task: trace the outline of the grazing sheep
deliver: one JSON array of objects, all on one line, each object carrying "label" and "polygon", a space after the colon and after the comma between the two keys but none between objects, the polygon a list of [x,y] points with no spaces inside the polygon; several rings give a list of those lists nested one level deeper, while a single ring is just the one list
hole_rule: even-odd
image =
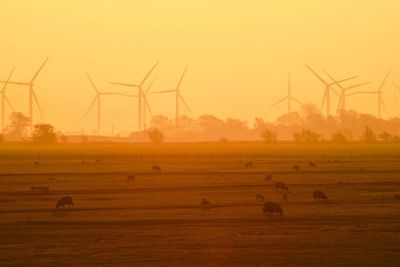
[{"label": "grazing sheep", "polygon": [[298,165],[294,165],[292,168],[296,171],[300,171],[300,166]]},{"label": "grazing sheep", "polygon": [[309,167],[316,168],[317,166],[318,165],[314,162],[311,161],[308,163]]},{"label": "grazing sheep", "polygon": [[87,164],[87,161],[86,160],[82,160],[81,163],[83,165]]},{"label": "grazing sheep", "polygon": [[99,159],[95,159],[95,163],[98,164],[102,161]]},{"label": "grazing sheep", "polygon": [[246,168],[250,168],[254,166],[253,161],[247,161],[246,163],[245,161],[244,167]]},{"label": "grazing sheep", "polygon": [[314,200],[326,200],[324,201],[328,200],[328,198],[326,194],[323,191],[317,190],[313,192],[313,196]]},{"label": "grazing sheep", "polygon": [[263,213],[266,215],[283,215],[283,211],[282,207],[278,204],[274,202],[265,202],[263,206]]},{"label": "grazing sheep", "polygon": [[135,175],[131,174],[132,175],[128,175],[127,180],[127,181],[131,181],[135,180],[136,176],[135,178]]},{"label": "grazing sheep", "polygon": [[262,194],[257,194],[256,196],[256,200],[259,201],[264,201],[265,199]]},{"label": "grazing sheep", "polygon": [[210,205],[210,201],[208,201],[204,198],[203,197],[200,203],[200,206],[204,209],[209,207]]},{"label": "grazing sheep", "polygon": [[287,185],[281,182],[277,182],[275,186],[277,192],[284,192],[289,193],[289,189],[288,189]]},{"label": "grazing sheep", "polygon": [[272,180],[272,176],[273,175],[269,174],[265,177],[265,181],[271,181]]},{"label": "grazing sheep", "polygon": [[34,161],[34,163],[33,163],[35,167],[38,167],[40,165],[39,161]]},{"label": "grazing sheep", "polygon": [[32,186],[31,189],[31,191],[45,192],[49,192],[50,191],[49,187],[41,186]]},{"label": "grazing sheep", "polygon": [[67,206],[67,207],[72,208],[73,206],[73,202],[72,197],[68,196],[63,196],[65,197],[62,197],[58,200],[56,205],[56,209],[63,208]]},{"label": "grazing sheep", "polygon": [[162,172],[162,170],[160,166],[158,165],[153,165],[152,168],[152,172],[158,172],[156,173]]}]

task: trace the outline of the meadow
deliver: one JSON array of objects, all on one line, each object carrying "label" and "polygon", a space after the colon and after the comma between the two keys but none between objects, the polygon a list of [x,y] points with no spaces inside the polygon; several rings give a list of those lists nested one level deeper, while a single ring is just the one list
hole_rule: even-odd
[{"label": "meadow", "polygon": [[[392,144],[299,145],[293,144],[268,144],[256,142],[230,142],[224,143],[168,144],[78,144],[46,146],[22,145],[1,145],[0,150],[0,266],[251,266],[400,266],[400,145]],[[284,210],[284,216],[265,216],[262,211],[263,202],[256,202],[256,194],[262,194],[266,201],[278,202]],[[63,196],[72,196],[74,203],[73,209],[55,210],[56,201]],[[285,182],[291,191],[286,202],[275,189],[275,182]],[[314,190],[322,190],[328,195],[329,201],[315,201],[312,196]],[[43,186],[51,188],[49,192],[32,192],[31,186]],[[210,208],[202,209],[199,203],[203,197],[210,201]],[[152,173],[152,165],[160,165],[162,173]],[[247,168],[243,165],[251,160],[254,166]],[[130,174],[136,175],[134,180],[126,180]],[[294,164],[300,166],[299,172],[293,169]],[[314,162],[317,167],[311,167],[308,162]],[[267,175],[273,175],[271,180],[265,180]]]}]

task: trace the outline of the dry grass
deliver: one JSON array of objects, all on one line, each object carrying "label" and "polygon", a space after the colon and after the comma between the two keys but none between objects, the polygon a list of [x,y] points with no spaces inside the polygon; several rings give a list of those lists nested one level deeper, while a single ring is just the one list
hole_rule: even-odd
[{"label": "dry grass", "polygon": [[[127,145],[68,145],[43,148],[15,146],[4,147],[0,154],[0,266],[57,266],[96,265],[157,266],[161,265],[218,266],[400,266],[400,201],[393,196],[400,192],[400,147],[381,145],[313,146],[230,143],[223,144]],[[266,218],[262,213],[262,204],[256,201],[256,193],[262,193],[268,201],[277,201],[283,206],[285,216]],[[55,211],[54,206],[58,198],[65,195],[73,196],[75,208],[71,211]],[[290,187],[289,201],[283,202],[273,186],[276,181],[283,181]],[[327,193],[330,202],[313,202],[312,192],[318,189]],[[31,186],[50,186],[51,192],[46,194],[29,192]],[[201,210],[198,203],[204,197],[211,202],[211,209]],[[164,171],[160,174],[151,174],[152,164],[159,164]],[[240,162],[252,159],[254,167],[246,170]],[[271,183],[264,180],[266,173],[274,175]],[[307,167],[310,160],[317,162],[318,168]],[[300,172],[292,171],[293,163],[302,167]],[[136,174],[135,181],[126,181],[129,174]],[[38,168],[33,165],[34,159],[40,161]]]}]

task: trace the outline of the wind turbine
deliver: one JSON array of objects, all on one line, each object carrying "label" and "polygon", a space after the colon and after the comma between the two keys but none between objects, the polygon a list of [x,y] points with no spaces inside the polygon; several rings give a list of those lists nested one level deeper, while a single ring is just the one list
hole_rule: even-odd
[{"label": "wind turbine", "polygon": [[292,109],[291,110],[292,105],[291,104],[292,100],[298,103],[299,104],[304,106],[304,104],[300,102],[300,101],[295,98],[291,96],[291,77],[289,72],[288,77],[288,95],[282,99],[273,104],[268,107],[268,109],[272,108],[272,107],[277,105],[286,100],[288,100],[288,114],[290,114]]},{"label": "wind turbine", "polygon": [[[31,123],[32,126],[33,122],[33,100],[34,100],[40,113],[42,114],[42,111],[38,102],[38,100],[36,94],[34,90],[34,82],[37,77],[47,62],[49,58],[47,57],[29,82],[21,82],[9,81],[8,84],[12,84],[28,86],[29,88],[29,116]],[[1,83],[5,83],[5,81],[0,81]]]},{"label": "wind turbine", "polygon": [[183,97],[180,91],[180,87],[183,79],[187,71],[188,67],[188,65],[187,64],[180,78],[176,87],[176,89],[172,90],[166,90],[154,92],[150,92],[150,94],[156,94],[171,93],[175,93],[175,103],[176,107],[175,112],[175,116],[176,126],[180,125],[179,124],[179,111],[180,113],[179,105],[181,100],[182,102],[190,113],[192,113],[192,112],[189,106]]},{"label": "wind turbine", "polygon": [[345,79],[339,80],[335,82],[329,83],[326,81],[319,75],[309,66],[306,64],[305,66],[325,85],[325,90],[321,108],[321,112],[323,109],[325,105],[326,107],[326,116],[329,116],[330,114],[330,105],[331,107],[330,93],[331,89],[337,96],[339,96],[338,92],[335,91],[332,87],[332,86],[352,79],[357,78],[357,76],[350,77]]},{"label": "wind turbine", "polygon": [[380,86],[379,86],[377,91],[361,91],[352,93],[347,95],[348,96],[350,96],[358,94],[375,94],[377,95],[378,111],[378,118],[381,118],[381,108],[383,105],[383,109],[384,107],[386,113],[389,114],[385,104],[383,100],[382,93],[383,93],[382,90],[385,83],[391,72],[391,70],[389,70],[386,75]]},{"label": "wind turbine", "polygon": [[2,91],[0,92],[2,97],[1,107],[2,109],[2,132],[4,132],[5,126],[5,103],[6,101],[8,105],[13,112],[14,110],[9,100],[6,95],[6,88],[12,76],[15,69],[15,67],[13,67],[7,79],[3,85]]},{"label": "wind turbine", "polygon": [[340,96],[339,97],[339,101],[337,109],[337,113],[338,112],[342,110],[346,110],[346,92],[351,89],[365,85],[370,83],[371,82],[366,82],[346,87],[344,87],[333,78],[327,71],[323,70],[326,75],[330,78],[332,82],[336,83],[336,84],[341,90]]},{"label": "wind turbine", "polygon": [[393,82],[394,86],[395,86],[394,95],[394,103],[396,115],[398,110],[397,107],[397,98],[396,89],[399,90],[400,90],[400,87],[397,83]]},{"label": "wind turbine", "polygon": [[138,88],[138,126],[139,130],[142,130],[142,113],[143,109],[142,104],[142,99],[144,94],[143,90],[143,86],[146,81],[150,75],[159,63],[160,62],[156,62],[150,70],[144,77],[140,83],[138,84],[134,84],[115,82],[110,82],[110,84],[118,85],[123,86],[129,87]]},{"label": "wind turbine", "polygon": [[[147,95],[152,86],[152,85],[157,77],[154,77],[143,94],[143,103],[144,101],[143,109],[143,121],[144,129],[147,129],[147,124],[146,111],[147,109],[152,117],[152,111],[148,103],[147,99]],[[138,95],[125,94],[124,96],[129,97],[138,97]]]},{"label": "wind turbine", "polygon": [[92,86],[96,92],[96,95],[90,105],[86,113],[85,114],[86,117],[97,100],[97,133],[100,134],[101,126],[101,96],[108,95],[125,95],[125,93],[107,92],[100,92],[97,88],[95,84],[87,71],[86,74]]}]

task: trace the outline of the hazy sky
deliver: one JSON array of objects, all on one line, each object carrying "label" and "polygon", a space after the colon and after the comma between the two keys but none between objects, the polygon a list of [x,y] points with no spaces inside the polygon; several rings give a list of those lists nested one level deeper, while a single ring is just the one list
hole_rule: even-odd
[{"label": "hazy sky", "polygon": [[[388,69],[392,69],[392,75],[384,89],[384,97],[392,117],[395,113],[393,80],[400,82],[400,2],[396,0],[375,1],[369,0],[356,0],[230,1],[207,0],[199,1],[176,0],[152,1],[116,0],[112,1],[52,0],[1,0],[0,33],[1,39],[0,60],[0,77],[5,80],[12,66],[17,65],[13,80],[28,81],[44,59],[50,55],[50,61],[36,81],[36,92],[44,111],[42,120],[53,124],[62,130],[96,129],[96,112],[95,108],[85,119],[83,115],[95,94],[84,74],[84,69],[88,70],[99,87],[108,91],[122,91],[126,89],[108,85],[109,81],[137,83],[156,61],[160,60],[154,89],[173,89],[186,63],[190,64],[186,77],[182,85],[182,92],[194,111],[193,116],[210,113],[220,117],[235,117],[251,121],[257,116],[270,120],[286,111],[286,104],[267,111],[267,106],[285,96],[287,85],[287,72],[292,72],[293,94],[302,102],[314,102],[320,106],[323,94],[322,85],[304,66],[306,62],[320,72],[324,68],[339,78],[351,75],[360,75],[356,82],[369,81],[373,82],[363,90],[376,90]],[[136,128],[136,103],[135,99],[112,96],[103,99],[102,109],[104,132],[109,133],[113,124],[116,130],[127,130]],[[162,113],[172,117],[174,113],[174,95],[158,95],[149,99],[154,113]],[[19,86],[10,86],[8,90],[10,100],[18,111],[28,113],[28,90]],[[349,98],[347,106],[366,112],[377,113],[375,96]]]}]

